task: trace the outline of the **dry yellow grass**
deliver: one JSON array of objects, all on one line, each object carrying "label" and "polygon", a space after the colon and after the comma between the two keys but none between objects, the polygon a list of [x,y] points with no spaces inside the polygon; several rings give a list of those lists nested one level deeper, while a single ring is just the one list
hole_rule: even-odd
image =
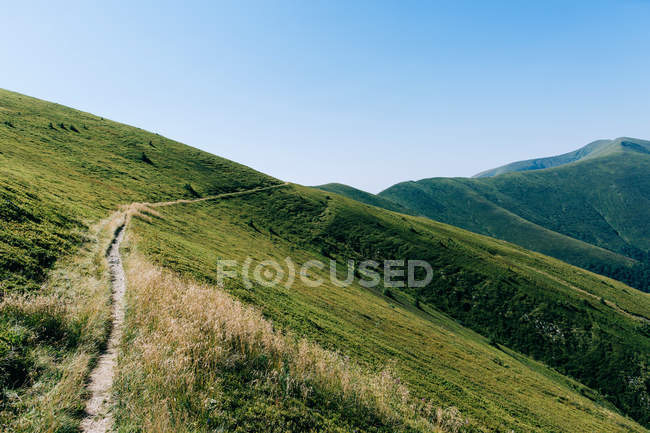
[{"label": "dry yellow grass", "polygon": [[19,415],[11,418],[4,426],[8,431],[23,432],[54,432],[75,430],[78,423],[78,412],[83,409],[86,398],[86,380],[101,347],[105,343],[110,325],[110,282],[107,271],[105,253],[115,230],[121,223],[122,215],[118,213],[92,227],[87,234],[88,239],[77,254],[59,263],[39,292],[7,295],[0,303],[0,313],[41,323],[43,331],[64,330],[63,340],[69,342],[73,349],[58,353],[39,347],[34,349],[38,367],[41,372],[39,379],[20,395],[15,395],[11,405]]},{"label": "dry yellow grass", "polygon": [[219,288],[189,280],[150,264],[136,251],[131,251],[126,261],[128,286],[127,297],[126,343],[121,351],[116,384],[121,399],[118,424],[136,430],[151,432],[190,432],[207,430],[200,419],[192,416],[180,400],[190,399],[202,402],[213,402],[219,395],[220,371],[227,365],[262,357],[266,360],[264,373],[258,379],[281,395],[298,395],[305,399],[316,389],[372,411],[387,425],[405,427],[413,431],[439,432],[444,431],[461,431],[468,423],[455,408],[443,409],[434,407],[428,402],[414,398],[409,391],[392,372],[390,367],[378,373],[365,371],[343,356],[307,341],[279,331],[256,310],[241,303]]}]

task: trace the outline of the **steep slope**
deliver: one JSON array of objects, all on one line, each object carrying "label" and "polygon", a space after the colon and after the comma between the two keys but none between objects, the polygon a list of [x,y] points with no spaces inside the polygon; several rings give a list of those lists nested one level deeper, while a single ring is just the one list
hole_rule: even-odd
[{"label": "steep slope", "polygon": [[76,431],[84,401],[84,380],[100,349],[106,342],[110,320],[110,281],[104,256],[113,228],[105,220],[120,204],[135,201],[157,201],[240,190],[281,183],[275,179],[243,166],[148,132],[65,107],[0,89],[0,423],[2,431]]},{"label": "steep slope", "polygon": [[380,195],[428,217],[484,234],[513,242],[533,250],[557,257],[570,263],[614,277],[641,289],[648,290],[650,236],[650,175],[650,143],[642,140],[618,139],[601,146],[588,157],[576,162],[549,169],[509,173],[495,177],[475,179],[450,179],[436,178],[398,184],[383,191]]},{"label": "steep slope", "polygon": [[[188,203],[143,211],[126,232],[127,313],[116,389],[115,415],[118,431],[166,430],[199,432],[220,430],[261,431],[428,431],[461,429],[482,431],[647,432],[619,411],[647,424],[647,366],[650,341],[644,319],[650,307],[649,297],[629,288],[522,249],[441,224],[362,205],[334,194],[294,185],[220,201]],[[0,426],[7,431],[76,431],[82,418],[87,374],[107,340],[110,318],[110,286],[104,254],[120,222],[111,217],[122,203],[169,201],[258,188],[282,183],[254,170],[129,126],[10,92],[0,91],[0,178],[3,204],[1,223],[3,297],[0,306]],[[289,255],[299,264],[311,259],[412,258],[428,260],[435,267],[435,279],[424,289],[366,289],[356,282],[353,286],[252,285],[235,276],[221,288],[215,275],[218,259],[284,259]],[[530,354],[581,381],[573,380],[511,349]],[[413,422],[435,420],[434,430],[405,421],[411,412]],[[327,278],[327,269],[315,273]]]},{"label": "steep slope", "polygon": [[159,201],[170,198],[213,194],[280,182],[248,168],[148,132],[109,121],[99,117],[6,91],[0,89],[0,214],[3,222],[1,243],[0,275],[5,290],[29,290],[38,288],[44,277],[44,273],[64,251],[80,241],[79,233],[88,221],[96,220],[121,203],[136,201]]},{"label": "steep slope", "polygon": [[[116,389],[119,399],[117,429],[130,431],[214,432],[221,431],[286,433],[311,431],[341,433],[345,432],[468,433],[483,431],[453,407],[443,408],[424,398],[417,398],[389,364],[375,372],[359,366],[355,358],[322,347],[264,318],[258,309],[242,304],[218,286],[194,281],[151,264],[136,251],[128,256],[131,306],[133,313],[127,320],[128,336],[123,348]],[[631,422],[624,422],[626,427],[635,428]]]},{"label": "steep slope", "polygon": [[[529,354],[602,391],[614,404],[647,423],[646,385],[630,387],[626,378],[635,377],[634,383],[649,383],[643,366],[650,346],[646,323],[650,307],[650,296],[609,280],[500,241],[496,241],[426,219],[388,212],[320,191],[297,187],[232,200],[164,209],[160,217],[136,221],[137,244],[155,263],[212,284],[218,281],[216,261],[222,259],[249,262],[249,276],[258,264],[271,259],[283,264],[288,256],[299,266],[309,260],[334,258],[344,270],[346,260],[425,259],[436,269],[432,283],[421,289],[365,289],[358,284],[342,288],[330,283],[314,288],[301,283],[297,277],[292,286],[254,284],[249,287],[241,274],[225,283],[228,292],[259,307],[273,322],[358,359],[375,369],[394,359],[398,375],[428,400],[453,402],[464,413],[493,429],[513,428],[517,431],[598,431],[582,415],[567,413],[567,407],[547,401],[550,371],[543,368],[534,374],[520,368],[533,365],[512,353],[495,361],[489,343],[449,320],[439,309],[489,338],[497,348],[499,342]],[[508,367],[493,372],[494,363]],[[318,274],[326,280],[326,267]]]}]

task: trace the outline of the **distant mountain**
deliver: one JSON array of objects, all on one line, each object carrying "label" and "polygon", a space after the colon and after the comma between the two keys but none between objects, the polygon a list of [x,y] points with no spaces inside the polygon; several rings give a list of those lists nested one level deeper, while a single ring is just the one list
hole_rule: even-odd
[{"label": "distant mountain", "polygon": [[344,184],[336,183],[330,183],[324,185],[316,186],[318,189],[343,195],[363,203],[406,214],[413,214],[413,211],[403,206],[388,199],[355,188]]},{"label": "distant mountain", "polygon": [[397,184],[380,193],[380,197],[390,200],[428,217],[477,232],[516,243],[527,248],[559,258],[570,263],[614,277],[647,291],[649,287],[650,215],[650,142],[631,138],[619,138],[614,140],[600,140],[572,153],[554,157],[515,163],[483,173],[476,179],[456,178],[435,178]]},{"label": "distant mountain", "polygon": [[[552,157],[533,159],[511,163],[500,167],[482,172],[473,177],[476,178],[491,177],[507,173],[543,169],[556,167],[576,162],[587,159],[605,155],[609,153],[614,152],[626,143],[636,144],[639,140],[635,140],[630,138],[619,138],[615,140],[598,140],[593,142],[578,150],[561,155]],[[645,147],[647,152],[648,142],[644,141],[642,147]]]},{"label": "distant mountain", "polygon": [[613,140],[598,140],[574,152],[554,157],[518,162],[481,173],[475,178],[435,178],[399,183],[376,195],[361,192],[350,187],[339,187],[337,192],[360,201],[394,210],[397,205],[410,209],[411,213],[424,216],[476,232],[515,243],[529,249],[555,257],[570,263],[620,280],[646,291],[650,288],[650,142],[626,137]]}]

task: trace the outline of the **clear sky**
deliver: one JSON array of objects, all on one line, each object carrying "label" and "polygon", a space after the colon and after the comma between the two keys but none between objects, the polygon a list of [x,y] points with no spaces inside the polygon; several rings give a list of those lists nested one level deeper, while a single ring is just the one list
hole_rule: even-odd
[{"label": "clear sky", "polygon": [[438,176],[466,176],[516,160],[568,152],[596,139],[623,136],[650,138],[650,0],[577,1],[310,1],[224,1],[92,2],[11,1],[3,3],[0,18],[1,59],[0,87],[57,102],[150,130],[250,166],[277,177],[307,185],[339,181],[376,193],[396,182]]}]

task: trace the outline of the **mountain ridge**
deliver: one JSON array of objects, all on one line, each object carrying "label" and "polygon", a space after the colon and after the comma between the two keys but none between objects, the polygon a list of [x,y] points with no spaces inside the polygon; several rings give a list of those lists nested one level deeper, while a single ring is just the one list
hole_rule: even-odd
[{"label": "mountain ridge", "polygon": [[[443,178],[437,177],[398,183],[379,193],[377,197],[407,208],[415,214],[424,216],[486,235],[510,241],[529,249],[547,254],[573,264],[620,280],[646,291],[650,290],[650,240],[646,234],[650,229],[650,180],[647,174],[650,170],[650,141],[624,137],[611,140],[598,140],[573,152],[558,165],[541,169],[531,170],[527,160],[524,165],[514,166],[515,171],[477,178]],[[339,192],[368,204],[383,205],[370,194],[340,187]]]},{"label": "mountain ridge", "polygon": [[[478,178],[491,177],[507,173],[546,169],[557,167],[581,161],[590,158],[595,158],[628,147],[632,150],[636,150],[645,153],[650,153],[650,142],[629,137],[620,137],[615,139],[603,139],[592,142],[577,150],[560,155],[548,157],[537,158],[510,163],[502,166],[484,171],[472,176],[472,178]],[[638,144],[641,140],[644,144]]]}]

